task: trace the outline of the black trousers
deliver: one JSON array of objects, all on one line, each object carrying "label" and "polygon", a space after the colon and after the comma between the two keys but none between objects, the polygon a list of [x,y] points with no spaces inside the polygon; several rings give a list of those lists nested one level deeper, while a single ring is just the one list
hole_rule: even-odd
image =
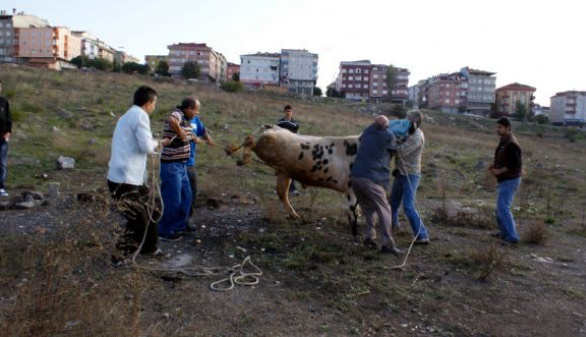
[{"label": "black trousers", "polygon": [[[146,238],[141,251],[142,254],[148,254],[156,251],[158,242],[157,223],[151,221],[148,214],[147,203],[150,193],[148,187],[126,184],[120,184],[108,181],[108,187],[116,206],[117,210],[121,212],[127,221],[124,233],[120,238],[116,244],[116,249],[126,255],[133,253],[137,250],[144,237],[146,228]],[[153,214],[153,218],[157,218],[161,210],[157,209]]]},{"label": "black trousers", "polygon": [[189,213],[189,215],[190,219],[194,211],[197,191],[197,170],[195,166],[189,166],[188,168],[187,166],[187,171],[191,189],[192,196],[191,201],[191,205]]}]

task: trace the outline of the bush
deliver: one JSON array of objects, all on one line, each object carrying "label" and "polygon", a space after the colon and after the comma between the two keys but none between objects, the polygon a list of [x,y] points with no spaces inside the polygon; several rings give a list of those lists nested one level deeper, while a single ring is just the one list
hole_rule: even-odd
[{"label": "bush", "polygon": [[546,116],[542,114],[535,116],[535,120],[537,124],[548,124],[549,122],[549,118]]},{"label": "bush", "polygon": [[243,90],[243,86],[242,83],[233,81],[228,81],[230,82],[222,82],[220,86],[221,89],[227,92],[235,93],[240,92]]},{"label": "bush", "polygon": [[181,74],[183,78],[190,79],[198,79],[200,75],[201,71],[200,68],[196,62],[188,61],[189,62],[185,62],[181,70]]},{"label": "bush", "polygon": [[396,106],[395,104],[391,110],[391,116],[393,116],[399,118],[405,118],[406,116],[406,108],[402,105],[397,104]]},{"label": "bush", "polygon": [[538,245],[543,244],[547,241],[549,235],[547,226],[541,222],[537,222],[531,226],[525,236],[525,241],[529,243]]}]

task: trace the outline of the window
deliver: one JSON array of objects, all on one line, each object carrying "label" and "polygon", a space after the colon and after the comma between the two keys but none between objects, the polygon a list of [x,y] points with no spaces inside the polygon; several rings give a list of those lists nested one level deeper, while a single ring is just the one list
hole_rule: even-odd
[{"label": "window", "polygon": [[387,90],[383,90],[382,93],[385,95],[388,93]]},{"label": "window", "polygon": [[356,73],[361,73],[361,69],[359,67],[357,70],[356,68]]},{"label": "window", "polygon": [[365,74],[368,74],[369,72],[369,70],[367,69],[365,69]]},{"label": "window", "polygon": [[347,73],[347,69],[345,68],[343,68],[342,71],[342,73]]},{"label": "window", "polygon": [[449,99],[445,99],[445,103],[447,104],[450,104],[450,99],[448,98]]},{"label": "window", "polygon": [[355,79],[354,78],[353,76],[349,76],[348,79],[349,80],[351,81]]},{"label": "window", "polygon": [[348,88],[353,88],[353,86],[354,85],[350,84],[349,83]]},{"label": "window", "polygon": [[362,81],[362,77],[361,76],[357,76],[356,79],[358,81]]},{"label": "window", "polygon": [[349,73],[352,74],[354,73],[354,69],[349,69]]},{"label": "window", "polygon": [[363,86],[366,90],[367,89],[369,88],[368,84],[364,84]]},{"label": "window", "polygon": [[373,94],[377,94],[378,92],[378,90],[377,89],[373,89]]},{"label": "window", "polygon": [[378,79],[378,74],[373,74],[373,78]]},{"label": "window", "polygon": [[360,84],[356,84],[356,88],[359,89],[361,88],[361,85]]}]

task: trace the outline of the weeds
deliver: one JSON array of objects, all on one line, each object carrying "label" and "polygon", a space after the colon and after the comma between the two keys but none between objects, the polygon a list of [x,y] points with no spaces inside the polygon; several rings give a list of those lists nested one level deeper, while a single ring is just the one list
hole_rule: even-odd
[{"label": "weeds", "polygon": [[549,232],[547,226],[542,222],[534,222],[531,226],[525,235],[525,242],[538,245],[542,245],[546,243],[549,237]]}]

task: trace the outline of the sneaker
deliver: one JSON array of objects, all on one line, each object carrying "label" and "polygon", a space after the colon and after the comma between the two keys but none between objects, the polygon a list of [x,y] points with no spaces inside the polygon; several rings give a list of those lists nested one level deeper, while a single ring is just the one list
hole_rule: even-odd
[{"label": "sneaker", "polygon": [[0,197],[9,197],[9,195],[6,191],[6,190],[2,188],[1,190],[0,188]]},{"label": "sneaker", "polygon": [[366,238],[365,240],[364,238],[363,245],[366,247],[371,249],[378,250],[379,249],[379,245],[371,238]]},{"label": "sneaker", "polygon": [[159,238],[164,241],[174,242],[176,241],[180,241],[182,238],[182,236],[178,234],[174,233],[166,235],[159,235]]},{"label": "sneaker", "polygon": [[289,194],[293,196],[299,196],[301,193],[297,190],[293,190],[292,192],[291,190]]},{"label": "sneaker", "polygon": [[426,245],[430,244],[430,239],[428,238],[419,238],[414,241],[414,244],[419,245]]},{"label": "sneaker", "polygon": [[383,247],[382,245],[380,252],[383,254],[392,254],[396,256],[401,255],[404,253],[403,251],[395,247],[391,246],[384,245]]},{"label": "sneaker", "polygon": [[115,256],[117,255],[112,255],[111,258],[111,266],[116,268],[121,267],[125,265],[125,261],[123,257]]}]

